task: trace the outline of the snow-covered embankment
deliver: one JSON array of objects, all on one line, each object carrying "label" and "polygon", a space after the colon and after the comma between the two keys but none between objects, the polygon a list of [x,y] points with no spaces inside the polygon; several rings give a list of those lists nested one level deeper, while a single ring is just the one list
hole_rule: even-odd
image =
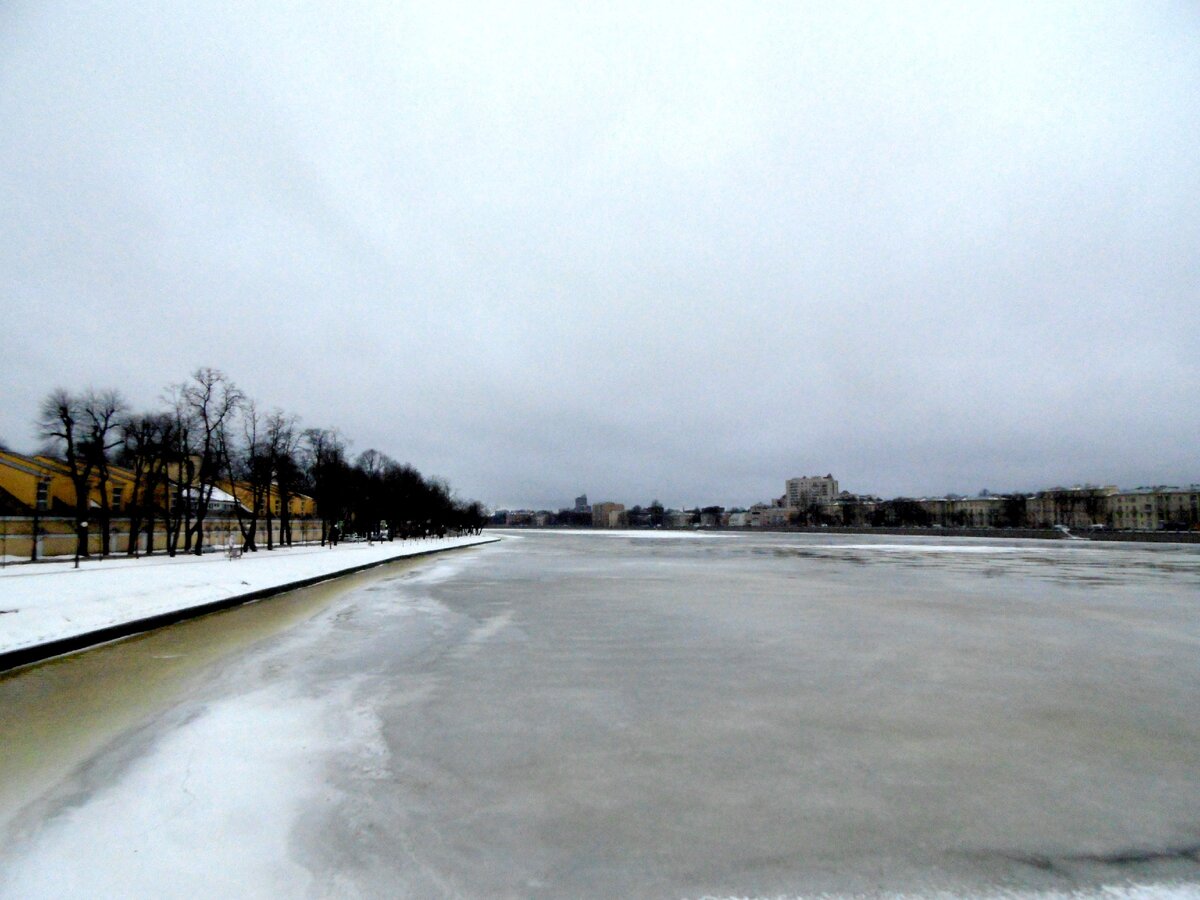
[{"label": "snow-covered embankment", "polygon": [[393,542],[342,544],[335,548],[312,546],[262,551],[231,561],[220,555],[84,560],[77,569],[65,562],[0,568],[0,670],[134,633],[182,619],[398,559],[495,541],[487,535]]}]

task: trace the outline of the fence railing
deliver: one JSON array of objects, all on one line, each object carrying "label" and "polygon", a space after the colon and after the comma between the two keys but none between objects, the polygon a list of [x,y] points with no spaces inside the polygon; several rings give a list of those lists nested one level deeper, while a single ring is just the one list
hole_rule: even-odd
[{"label": "fence railing", "polygon": [[[37,520],[36,555],[38,559],[73,556],[78,548],[73,517],[43,516]],[[30,560],[34,555],[34,519],[30,517],[0,517],[0,565]],[[224,550],[228,545],[230,535],[241,544],[241,532],[237,518],[210,518],[202,526],[202,546],[205,552]],[[127,555],[130,539],[130,519],[114,519],[110,522],[108,555]],[[291,545],[320,542],[321,534],[321,521],[313,519],[291,519]],[[103,537],[98,523],[90,523],[87,536],[87,556],[104,556]],[[167,552],[168,537],[164,523],[155,522],[151,545],[153,554]],[[140,556],[147,553],[147,528],[143,522],[137,536],[135,552]],[[266,548],[268,541],[266,521],[260,520],[257,525],[256,544]],[[276,545],[283,544],[283,529],[277,519],[271,524],[271,542]],[[184,539],[181,533],[177,548],[182,553]]]}]

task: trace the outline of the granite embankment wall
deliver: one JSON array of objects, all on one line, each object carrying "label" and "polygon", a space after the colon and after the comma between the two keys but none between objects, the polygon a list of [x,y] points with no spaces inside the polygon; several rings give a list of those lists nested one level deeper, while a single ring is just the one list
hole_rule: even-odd
[{"label": "granite embankment wall", "polygon": [[[1069,539],[1061,532],[1054,529],[1031,529],[898,527],[795,526],[775,529],[705,529],[742,533],[757,533],[761,532],[782,533],[888,535],[915,537],[954,537],[1064,540]],[[1073,533],[1080,538],[1101,541],[1125,542],[1200,543],[1200,532],[1172,532],[1100,531],[1080,530]]]}]

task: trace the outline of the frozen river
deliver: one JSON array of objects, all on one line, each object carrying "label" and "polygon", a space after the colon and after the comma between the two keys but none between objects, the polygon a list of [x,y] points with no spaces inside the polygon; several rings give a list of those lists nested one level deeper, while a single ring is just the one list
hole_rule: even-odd
[{"label": "frozen river", "polygon": [[686,897],[1095,891],[1105,885],[1171,885],[1168,894],[1193,896],[1200,881],[1200,547],[782,535],[527,534],[503,541],[181,626],[0,680],[0,897],[171,897]]}]

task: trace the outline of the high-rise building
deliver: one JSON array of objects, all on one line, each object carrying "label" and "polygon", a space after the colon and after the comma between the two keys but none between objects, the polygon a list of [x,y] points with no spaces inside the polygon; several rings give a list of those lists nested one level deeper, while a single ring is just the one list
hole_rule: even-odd
[{"label": "high-rise building", "polygon": [[806,476],[793,478],[786,481],[786,506],[791,508],[804,509],[814,504],[829,503],[836,499],[838,495],[838,481],[830,474],[823,476]]}]

